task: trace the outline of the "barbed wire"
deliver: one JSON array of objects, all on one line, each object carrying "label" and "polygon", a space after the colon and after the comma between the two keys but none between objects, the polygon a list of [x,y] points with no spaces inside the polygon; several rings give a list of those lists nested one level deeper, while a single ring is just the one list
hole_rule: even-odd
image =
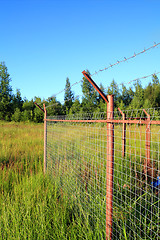
[{"label": "barbed wire", "polygon": [[[121,83],[119,84],[115,84],[116,87],[119,87],[120,85],[122,86],[132,84],[134,82],[144,79],[151,77],[151,76],[160,74],[160,72],[155,72],[155,73],[141,77],[139,77],[135,79],[131,80],[128,82]],[[46,108],[52,107],[60,103],[54,103],[54,104],[46,106]],[[62,102],[61,104],[63,105],[63,104],[72,100],[74,99],[71,98],[67,100]],[[92,93],[96,92],[95,88],[93,91],[89,92],[88,93],[88,94],[92,94]],[[81,95],[76,96],[76,98],[83,97],[83,94]],[[107,87],[102,89],[104,90],[103,91],[107,90],[109,88]]]},{"label": "barbed wire", "polygon": [[[144,47],[144,50],[140,52],[136,53],[133,53],[135,54],[127,58],[124,57],[124,59],[120,61],[115,62],[117,63],[111,64],[107,67],[106,67],[103,69],[101,69],[97,71],[94,71],[96,72],[92,74],[89,76],[94,76],[94,75],[99,73],[100,72],[104,71],[117,65],[123,62],[125,62],[133,58],[135,58],[135,57],[148,51],[151,49],[152,49],[158,46],[159,44],[160,46],[160,43],[153,43],[155,44],[150,47],[146,49]],[[78,83],[83,82],[83,80],[80,80],[80,81],[73,83],[70,87],[66,88],[65,88],[57,93],[52,96],[55,97],[66,90],[67,90],[75,85],[80,84]]]},{"label": "barbed wire", "polygon": [[[125,62],[131,59],[136,57],[137,56],[146,52],[156,47],[158,47],[159,44],[160,46],[160,41],[159,43],[155,43],[154,41],[154,45],[153,45],[148,48],[141,51],[137,53],[133,53],[135,54],[127,58],[125,56],[124,59],[121,60],[116,62],[117,63],[111,64],[107,67],[106,67],[103,69],[101,69],[90,75],[90,76],[94,76],[94,75],[113,67],[123,62]],[[67,88],[62,89],[62,90],[55,94],[51,97],[48,99],[53,99],[51,98],[55,97],[60,94],[67,90],[68,90],[72,87],[82,82],[83,82],[83,80],[79,80],[81,81],[78,81],[74,83]],[[135,79],[131,81],[131,82],[140,80],[141,79],[146,78],[153,75],[152,73],[151,75],[145,76],[144,77]],[[44,102],[38,103],[36,104],[41,104],[47,102],[46,100],[42,101]],[[72,100],[71,98],[70,100],[66,100],[68,101]],[[127,83],[125,84],[129,84],[129,82]],[[122,85],[124,84],[120,84],[118,85]],[[81,96],[80,94],[79,96]],[[58,104],[57,102],[56,104]]]},{"label": "barbed wire", "polygon": [[[160,74],[160,72],[156,72],[154,73],[149,75],[141,77],[131,80],[131,81],[118,84],[114,85],[118,87],[120,86],[118,85],[124,86],[122,85],[127,85],[140,80],[148,78],[154,75],[155,74],[157,75]],[[58,101],[57,103],[47,106],[46,108],[57,105],[58,104],[60,103]],[[73,100],[71,97],[70,99],[69,99],[65,101],[61,102],[61,104],[65,104],[63,103]],[[49,103],[47,102],[49,101],[45,100],[39,103],[36,104],[41,104],[46,102]],[[93,91],[87,93],[90,94],[91,94],[95,92],[95,88]],[[82,97],[83,95],[83,94],[81,95],[77,95],[76,98]],[[102,91],[107,90],[108,87],[102,89],[104,90]],[[58,95],[60,93],[59,91]],[[80,82],[83,80],[79,81]],[[50,99],[52,98],[51,96]]]},{"label": "barbed wire", "polygon": [[152,49],[158,46],[159,44],[160,46],[160,43],[153,43],[155,44],[150,47],[146,49],[144,48],[145,49],[137,53],[133,53],[135,54],[129,57],[128,58],[124,57],[125,58],[119,61],[117,59],[117,62],[113,64],[110,64],[109,66],[94,72],[94,73],[90,75],[92,76],[99,73],[100,72],[107,70],[110,68],[111,68],[123,62],[125,62],[133,58],[135,58],[135,57],[148,51],[151,49]]},{"label": "barbed wire", "polygon": [[[65,88],[52,96],[52,97],[47,98],[49,99],[56,98],[56,96],[65,91],[68,90],[75,85],[79,84],[79,83],[83,82],[83,80],[79,80],[81,81],[76,82],[69,86],[70,87]],[[43,103],[48,101],[44,100]],[[42,104],[42,102],[40,103],[36,103],[38,104]]]},{"label": "barbed wire", "polygon": [[121,86],[126,85],[127,85],[132,83],[136,81],[137,81],[151,77],[151,76],[160,74],[160,72],[155,72],[155,73],[145,76],[134,79],[128,82],[124,82],[124,83],[117,84],[117,86],[119,85],[123,85]]},{"label": "barbed wire", "polygon": [[56,94],[53,95],[53,97],[55,97],[61,93],[67,90],[68,90],[75,85],[80,84],[78,83],[83,82],[83,80],[81,80],[79,81],[74,83],[67,88],[65,88]]}]

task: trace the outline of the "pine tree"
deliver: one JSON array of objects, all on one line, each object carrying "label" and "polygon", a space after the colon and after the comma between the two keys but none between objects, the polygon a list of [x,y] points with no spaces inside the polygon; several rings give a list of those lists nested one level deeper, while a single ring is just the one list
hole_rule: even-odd
[{"label": "pine tree", "polygon": [[65,91],[64,98],[64,102],[65,112],[68,113],[73,103],[74,97],[74,95],[71,89],[71,87],[70,82],[68,76],[66,79]]},{"label": "pine tree", "polygon": [[34,117],[34,109],[36,108],[34,104],[34,100],[32,98],[31,101],[28,101],[26,98],[23,103],[22,109],[23,113],[22,111],[22,118],[20,118],[24,121],[32,121]]},{"label": "pine tree", "polygon": [[160,107],[160,83],[158,78],[156,74],[153,74],[152,79],[152,83],[150,82],[144,91],[144,97],[145,101],[147,98],[152,105],[152,107]]},{"label": "pine tree", "polygon": [[70,109],[69,114],[75,114],[80,112],[81,105],[79,100],[77,97],[73,103],[72,107]]},{"label": "pine tree", "polygon": [[23,102],[19,88],[18,90],[17,88],[16,93],[13,97],[13,107],[14,109],[18,108],[22,111]]},{"label": "pine tree", "polygon": [[128,89],[126,87],[123,83],[122,85],[122,93],[120,98],[120,102],[123,101],[124,105],[124,107],[129,106],[129,105],[131,102],[134,96],[134,93],[131,87]]},{"label": "pine tree", "polygon": [[135,88],[135,93],[133,98],[129,107],[131,109],[139,109],[143,108],[144,102],[144,90],[142,86],[140,81],[138,81],[134,84]]},{"label": "pine tree", "polygon": [[12,112],[12,89],[10,85],[10,80],[11,82],[10,76],[8,72],[8,70],[4,62],[1,62],[0,65],[0,119],[7,120],[9,120],[11,116]]},{"label": "pine tree", "polygon": [[[48,98],[46,106],[48,107],[47,110],[47,114],[51,116],[58,115],[64,115],[64,114],[61,103],[58,101],[57,101],[55,97],[52,97]],[[52,107],[49,107],[50,106]]]},{"label": "pine tree", "polygon": [[108,86],[107,95],[114,95],[114,103],[117,108],[118,103],[120,100],[120,94],[119,89],[117,85],[117,84],[114,79],[113,79],[109,87]]}]

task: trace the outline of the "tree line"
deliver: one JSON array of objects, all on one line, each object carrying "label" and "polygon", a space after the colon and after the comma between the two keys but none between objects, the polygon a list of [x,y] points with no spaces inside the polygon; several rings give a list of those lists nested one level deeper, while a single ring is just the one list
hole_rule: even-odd
[{"label": "tree line", "polygon": [[[66,81],[64,95],[64,102],[63,104],[59,101],[53,96],[45,100],[38,97],[35,97],[29,101],[26,98],[22,99],[20,90],[17,88],[15,95],[13,92],[11,85],[10,86],[11,80],[10,75],[6,66],[4,62],[0,62],[0,120],[13,121],[18,122],[22,121],[26,121],[43,122],[43,112],[38,109],[33,102],[39,103],[41,107],[44,101],[47,108],[47,115],[68,115],[80,113],[93,112],[106,112],[106,104],[102,98],[84,76],[81,86],[83,95],[81,100],[75,96],[71,88],[70,82],[67,76]],[[150,81],[146,87],[142,87],[141,81],[136,81],[133,86],[127,88],[123,83],[120,88],[116,83],[114,79],[109,86],[104,86],[100,83],[100,88],[106,95],[110,94],[114,94],[114,100],[115,108],[119,107],[123,110],[126,109],[130,110],[132,109],[153,108],[160,107],[160,83],[158,78],[156,74],[153,73],[151,83]],[[89,71],[86,72],[90,75]]]}]

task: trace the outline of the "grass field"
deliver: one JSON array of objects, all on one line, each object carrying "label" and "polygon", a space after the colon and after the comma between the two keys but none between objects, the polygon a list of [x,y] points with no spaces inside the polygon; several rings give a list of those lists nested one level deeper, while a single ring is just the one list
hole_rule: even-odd
[{"label": "grass field", "polygon": [[[0,122],[0,211],[1,215],[0,222],[0,239],[92,239],[105,239],[106,173],[106,130],[105,126],[91,125],[71,125],[57,124],[48,126],[47,163],[48,174],[43,175],[43,124],[15,123]],[[113,212],[113,239],[153,239],[158,240],[160,234],[159,223],[159,196],[155,194],[149,184],[142,179],[143,161],[145,157],[145,128],[141,128],[141,133],[138,127],[128,129],[126,145],[126,156],[123,160],[121,153],[121,128],[115,125],[115,150]],[[151,158],[154,163],[159,170],[159,129],[153,126],[152,131]]]},{"label": "grass field", "polygon": [[[92,229],[87,220],[87,215],[82,219],[80,211],[73,201],[65,196],[61,196],[60,191],[56,182],[52,177],[52,179],[48,176],[44,177],[43,172],[43,124],[8,123],[4,122],[0,122],[0,186],[0,239],[47,239],[98,239],[96,233],[99,230]],[[77,211],[74,210],[76,206]]]}]

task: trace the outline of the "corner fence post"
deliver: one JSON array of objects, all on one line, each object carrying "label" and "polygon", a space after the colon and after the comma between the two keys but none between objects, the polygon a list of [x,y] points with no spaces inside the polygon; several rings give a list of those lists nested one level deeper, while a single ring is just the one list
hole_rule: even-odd
[{"label": "corner fence post", "polygon": [[[113,182],[114,164],[114,123],[108,121],[107,124],[107,156],[106,175],[106,238],[107,240],[111,240],[112,238],[112,224],[113,206]],[[107,120],[113,120],[114,118],[114,96],[112,95],[108,95],[107,98],[108,98],[107,109]]]},{"label": "corner fence post", "polygon": [[45,105],[46,104],[43,104],[44,110],[44,175],[46,172],[46,168],[47,158],[46,160],[47,156],[47,147],[46,149],[47,145],[47,111]]},{"label": "corner fence post", "polygon": [[82,72],[85,77],[92,85],[105,101],[107,104],[107,151],[107,155],[106,174],[106,240],[111,240],[112,238],[112,228],[113,202],[113,180],[114,160],[114,124],[112,121],[114,118],[114,96],[112,95],[108,95],[106,98],[106,96],[102,91],[96,84],[88,74],[88,73],[84,71]]}]

